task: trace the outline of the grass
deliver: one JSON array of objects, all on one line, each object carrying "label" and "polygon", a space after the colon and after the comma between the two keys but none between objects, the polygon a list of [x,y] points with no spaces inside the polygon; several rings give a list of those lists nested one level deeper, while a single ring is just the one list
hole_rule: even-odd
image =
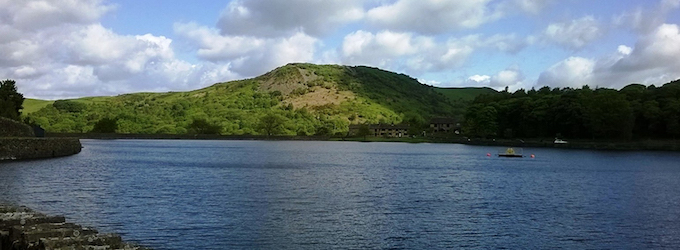
[{"label": "grass", "polygon": [[37,111],[53,103],[54,101],[47,100],[29,99],[25,99],[23,104],[23,108],[22,113],[25,114],[29,114]]}]

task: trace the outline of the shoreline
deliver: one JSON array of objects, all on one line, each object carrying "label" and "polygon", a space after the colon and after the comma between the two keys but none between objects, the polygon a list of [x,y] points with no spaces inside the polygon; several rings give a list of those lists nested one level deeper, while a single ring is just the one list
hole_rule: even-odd
[{"label": "shoreline", "polygon": [[82,139],[139,139],[162,140],[247,140],[290,141],[345,141],[368,142],[391,142],[414,143],[447,143],[482,146],[511,147],[527,147],[550,148],[573,149],[600,150],[629,151],[671,151],[675,152],[680,151],[680,140],[651,140],[611,141],[589,140],[570,140],[564,144],[556,144],[551,140],[532,139],[522,140],[518,139],[510,140],[504,139],[500,140],[486,139],[468,139],[461,137],[452,138],[438,137],[414,138],[394,138],[368,137],[365,139],[361,137],[340,137],[318,136],[275,136],[253,135],[198,135],[176,134],[113,134],[77,133],[49,133],[45,136],[52,138],[62,138],[66,137]]}]

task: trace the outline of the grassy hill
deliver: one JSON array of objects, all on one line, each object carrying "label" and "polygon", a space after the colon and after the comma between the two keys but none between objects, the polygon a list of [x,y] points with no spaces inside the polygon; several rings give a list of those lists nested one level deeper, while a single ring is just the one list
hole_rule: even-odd
[{"label": "grassy hill", "polygon": [[216,84],[202,89],[186,92],[152,93],[138,93],[107,97],[91,97],[55,101],[27,100],[23,114],[50,132],[89,132],[96,122],[104,118],[115,118],[118,122],[118,133],[191,133],[194,120],[202,120],[218,127],[221,134],[261,134],[267,126],[266,118],[275,118],[277,125],[275,133],[285,135],[306,135],[343,133],[347,131],[350,124],[369,123],[400,123],[405,120],[423,122],[431,117],[444,116],[461,117],[466,102],[477,90],[457,89],[441,89],[421,84],[415,79],[405,75],[363,66],[352,67],[335,65],[289,64],[255,78]]},{"label": "grassy hill", "polygon": [[23,103],[23,108],[22,113],[25,114],[29,114],[37,111],[47,106],[52,104],[54,101],[45,100],[31,99],[25,99]]},{"label": "grassy hill", "polygon": [[436,88],[435,90],[440,93],[444,95],[448,98],[453,101],[459,100],[466,101],[472,101],[477,96],[483,94],[490,94],[497,93],[497,91],[488,87],[468,87],[464,88]]}]

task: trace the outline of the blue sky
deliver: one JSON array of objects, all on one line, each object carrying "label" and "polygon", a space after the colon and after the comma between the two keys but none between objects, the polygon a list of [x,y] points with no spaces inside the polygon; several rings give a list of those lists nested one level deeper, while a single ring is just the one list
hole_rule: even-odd
[{"label": "blue sky", "polygon": [[322,64],[367,65],[410,75],[427,84],[441,87],[486,86],[497,89],[510,88],[571,87],[592,86],[620,88],[630,83],[661,84],[680,78],[680,0],[607,0],[595,1],[573,0],[285,0],[193,1],[165,0],[26,0],[0,2],[0,78],[15,79],[26,97],[54,99],[148,91],[157,92],[191,90],[226,81],[254,77],[291,62],[306,62]]}]

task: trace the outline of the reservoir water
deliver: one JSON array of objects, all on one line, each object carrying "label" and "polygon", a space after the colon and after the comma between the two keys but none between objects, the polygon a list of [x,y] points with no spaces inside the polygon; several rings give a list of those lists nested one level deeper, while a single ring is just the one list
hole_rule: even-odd
[{"label": "reservoir water", "polygon": [[81,140],[85,149],[78,155],[55,159],[0,163],[0,203],[24,205],[45,213],[66,216],[67,220],[122,235],[124,239],[157,249],[383,249],[497,248],[526,249],[568,248],[573,249],[680,249],[680,154],[669,152],[618,152],[524,148],[524,154],[535,154],[536,158],[506,158],[486,157],[487,153],[496,153],[499,148],[446,144],[370,143],[350,142],[137,140]]}]

